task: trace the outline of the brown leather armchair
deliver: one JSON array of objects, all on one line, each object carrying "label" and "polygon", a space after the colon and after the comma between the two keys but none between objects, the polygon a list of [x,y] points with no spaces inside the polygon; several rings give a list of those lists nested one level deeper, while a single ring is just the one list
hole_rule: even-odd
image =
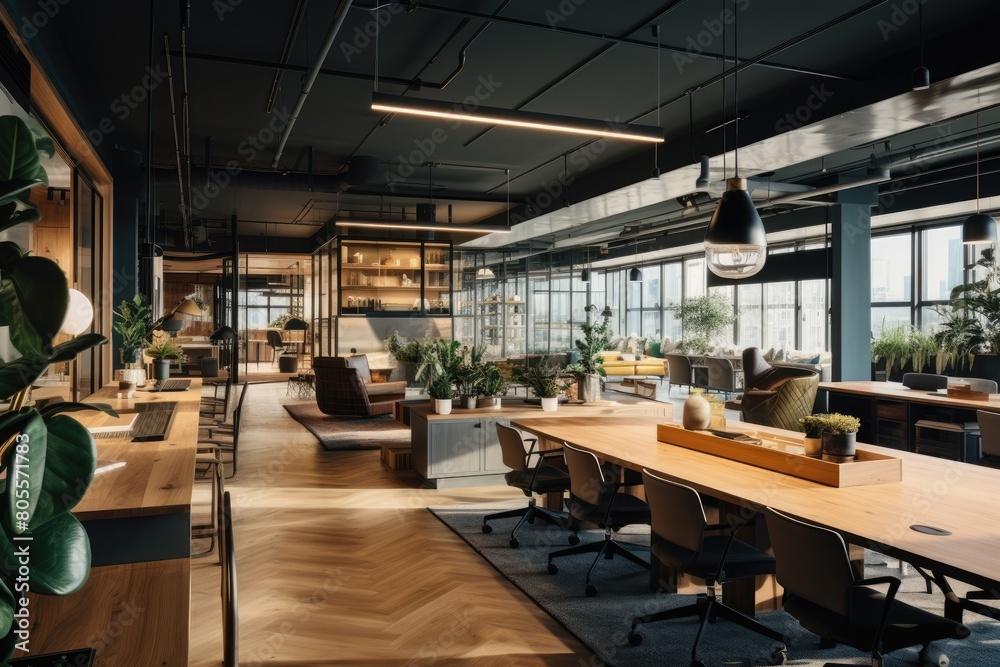
[{"label": "brown leather armchair", "polygon": [[317,357],[313,362],[313,368],[316,376],[315,385],[318,408],[325,414],[339,416],[369,417],[392,413],[395,402],[405,398],[406,382],[373,383],[365,354],[352,357]]},{"label": "brown leather armchair", "polygon": [[740,411],[745,422],[796,431],[803,430],[798,419],[812,413],[819,382],[819,374],[814,371],[802,368],[772,366],[764,360],[758,348],[746,348],[743,353],[744,384],[745,388],[744,394],[737,400],[727,402],[726,408]]}]

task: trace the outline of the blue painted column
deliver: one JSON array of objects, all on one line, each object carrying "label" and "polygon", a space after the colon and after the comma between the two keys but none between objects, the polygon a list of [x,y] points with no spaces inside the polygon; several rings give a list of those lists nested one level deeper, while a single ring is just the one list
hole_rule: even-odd
[{"label": "blue painted column", "polygon": [[833,361],[831,375],[832,381],[869,380],[871,375],[871,296],[870,277],[871,255],[871,209],[877,202],[877,185],[867,185],[837,192],[837,205],[828,209],[831,221],[831,348]]}]

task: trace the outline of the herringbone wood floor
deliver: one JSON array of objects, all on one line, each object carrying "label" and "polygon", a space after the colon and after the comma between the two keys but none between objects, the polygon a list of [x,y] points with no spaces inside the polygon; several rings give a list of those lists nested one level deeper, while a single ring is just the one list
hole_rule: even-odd
[{"label": "herringbone wood floor", "polygon": [[[416,483],[380,469],[377,451],[327,452],[283,410],[285,384],[251,385],[244,414],[239,473],[225,487],[232,493],[239,581],[241,665],[319,666],[323,665],[479,667],[589,664],[591,653],[501,576],[424,508],[431,505],[458,504],[519,497],[503,486],[444,491],[414,488]],[[218,566],[211,557],[194,560],[192,583],[191,666],[220,665],[222,648]]]}]

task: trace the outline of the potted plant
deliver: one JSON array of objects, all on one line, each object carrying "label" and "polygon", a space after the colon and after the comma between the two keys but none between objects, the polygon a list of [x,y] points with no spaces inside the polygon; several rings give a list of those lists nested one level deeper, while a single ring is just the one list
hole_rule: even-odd
[{"label": "potted plant", "polygon": [[824,422],[824,415],[810,415],[800,418],[799,422],[805,434],[804,443],[805,455],[814,458],[819,458],[822,453],[822,434]]},{"label": "potted plant", "polygon": [[984,249],[976,263],[977,271],[976,281],[959,285],[952,289],[950,306],[944,313],[944,323],[937,336],[941,349],[938,362],[938,368],[944,368],[950,360],[957,374],[1000,380],[1000,302],[1000,288],[996,287],[1000,278],[1000,270],[995,261],[995,248],[991,246]]},{"label": "potted plant", "polygon": [[817,415],[820,421],[822,434],[822,457],[824,461],[840,463],[854,461],[856,453],[856,435],[860,425],[860,420],[855,417],[838,413]]},{"label": "potted plant", "polygon": [[124,300],[113,314],[117,317],[112,329],[122,337],[121,360],[125,368],[122,379],[133,382],[138,386],[143,386],[146,381],[145,371],[143,363],[143,350],[151,345],[154,324],[151,307],[144,295],[140,293],[130,300]]},{"label": "potted plant", "polygon": [[457,394],[461,397],[463,409],[475,409],[477,402],[477,396],[482,376],[482,369],[481,365],[473,363],[463,363],[458,370],[456,381]]},{"label": "potted plant", "polygon": [[499,408],[501,404],[501,396],[507,393],[508,385],[499,367],[493,364],[486,364],[482,369],[482,377],[479,383],[479,392],[482,396],[477,400],[477,407],[484,408]]},{"label": "potted plant", "polygon": [[433,343],[426,340],[408,340],[397,332],[396,330],[385,339],[385,349],[396,362],[402,365],[405,379],[408,384],[414,384],[416,380],[416,372]]},{"label": "potted plant", "polygon": [[[45,257],[23,252],[14,242],[6,241],[0,254],[0,275],[4,296],[0,301],[0,322],[9,327],[9,341],[18,358],[0,362],[0,397],[10,405],[0,416],[0,469],[6,471],[8,482],[0,493],[0,533],[0,662],[5,665],[18,642],[16,618],[24,617],[25,589],[37,595],[67,595],[82,588],[90,572],[90,541],[84,527],[71,512],[89,488],[95,470],[97,454],[92,434],[80,423],[63,413],[92,408],[115,414],[107,405],[64,402],[50,404],[40,409],[23,406],[29,389],[51,364],[69,362],[82,352],[107,342],[104,336],[94,333],[78,335],[61,344],[54,344],[69,310],[70,290],[66,275],[57,263]],[[40,148],[52,155],[52,142],[47,137],[36,139],[24,121],[14,116],[0,117],[0,231],[40,220],[38,208],[30,202],[29,193],[33,186],[47,184],[47,177],[38,157]],[[18,552],[24,544],[30,544],[30,577],[15,580],[20,566]]]},{"label": "potted plant", "polygon": [[450,414],[452,410],[452,400],[454,396],[454,390],[450,378],[444,375],[436,375],[429,385],[428,391],[432,399],[435,413],[445,415]]},{"label": "potted plant", "polygon": [[603,365],[603,357],[599,354],[609,346],[612,333],[609,316],[604,316],[597,322],[591,322],[589,314],[592,310],[597,311],[596,305],[585,308],[588,314],[587,321],[581,325],[584,337],[575,341],[575,345],[581,357],[578,362],[567,366],[567,370],[578,374],[578,396],[585,402],[595,402],[601,400],[601,377],[607,375]]},{"label": "potted plant", "polygon": [[733,306],[722,293],[710,293],[700,296],[687,298],[679,305],[670,306],[667,308],[675,311],[675,316],[681,320],[683,331],[683,351],[688,353],[703,354],[711,350],[712,342],[718,340],[727,333],[732,337],[732,327],[735,322],[735,315]]},{"label": "potted plant", "polygon": [[561,382],[558,377],[560,370],[558,366],[541,362],[529,364],[527,368],[518,372],[517,377],[518,381],[524,383],[540,399],[542,410],[547,411],[557,411],[559,394],[565,387],[565,383]]},{"label": "potted plant", "polygon": [[176,360],[181,364],[186,363],[187,358],[180,346],[174,343],[170,337],[165,337],[157,343],[147,349],[145,353],[154,359],[154,378],[157,380],[164,380],[169,378],[171,360]]},{"label": "potted plant", "polygon": [[873,363],[885,362],[886,379],[898,381],[907,369],[917,372],[923,372],[925,368],[938,353],[939,347],[937,339],[933,336],[924,333],[911,325],[897,325],[887,329],[883,327],[880,336],[872,342],[871,353]]}]

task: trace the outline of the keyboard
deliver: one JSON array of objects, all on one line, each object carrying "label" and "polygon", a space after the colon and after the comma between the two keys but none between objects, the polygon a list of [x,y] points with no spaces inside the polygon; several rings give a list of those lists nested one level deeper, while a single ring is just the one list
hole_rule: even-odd
[{"label": "keyboard", "polygon": [[168,379],[164,380],[158,381],[148,390],[153,392],[172,391],[183,391],[189,389],[191,383],[191,379]]},{"label": "keyboard", "polygon": [[178,402],[165,402],[163,403],[143,403],[136,406],[137,417],[133,427],[129,434],[133,442],[156,441],[163,441],[168,434],[177,410]]}]

